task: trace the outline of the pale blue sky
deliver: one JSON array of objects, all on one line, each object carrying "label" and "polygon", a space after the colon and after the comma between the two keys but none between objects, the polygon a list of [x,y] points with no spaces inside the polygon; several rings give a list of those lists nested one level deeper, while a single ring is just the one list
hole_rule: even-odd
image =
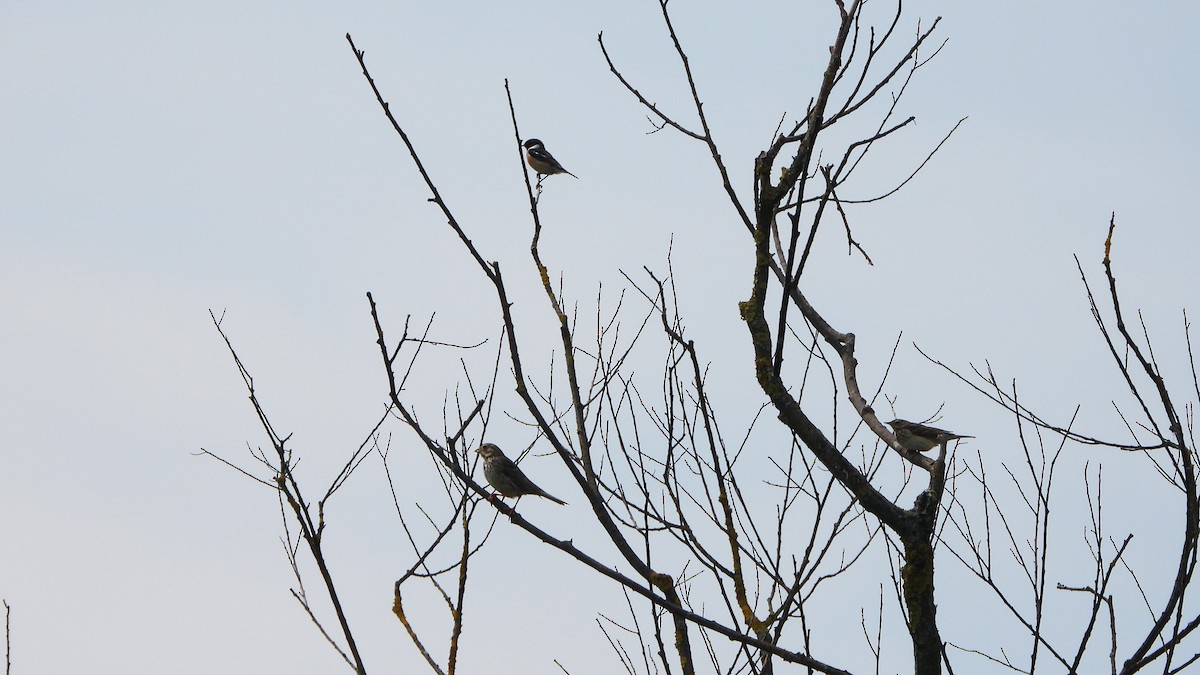
[{"label": "pale blue sky", "polygon": [[[342,38],[350,31],[446,196],[484,253],[509,269],[518,312],[544,327],[544,303],[526,266],[529,226],[502,84],[509,78],[525,135],[539,137],[580,180],[550,178],[541,208],[549,228],[542,248],[585,310],[598,282],[615,295],[624,271],[663,270],[671,238],[688,330],[715,365],[712,376],[740,395],[725,405],[733,429],[761,400],[743,367],[748,349],[735,305],[748,294],[749,243],[718,186],[702,146],[669,132],[649,135],[644,113],[608,72],[595,41],[599,31],[628,76],[667,111],[691,121],[686,90],[653,1],[340,3],[13,2],[0,6],[0,548],[0,595],[13,605],[15,672],[334,672],[341,666],[291,599],[272,494],[195,453],[203,447],[237,459],[264,439],[207,310],[220,310],[278,428],[292,432],[315,490],[361,440],[383,405],[384,385],[363,293],[373,291],[393,325],[438,311],[438,336],[465,343],[495,336],[496,316],[488,290],[433,208]],[[906,2],[908,30],[941,14],[946,49],[915,79],[900,110],[919,122],[879,152],[869,174],[890,187],[962,116],[970,118],[921,176],[893,200],[851,211],[856,234],[877,265],[847,256],[837,228],[828,228],[807,278],[809,293],[839,328],[859,334],[862,364],[873,383],[898,332],[905,333],[889,392],[911,418],[945,405],[944,425],[977,435],[972,451],[1015,452],[1005,416],[920,359],[912,341],[959,368],[985,359],[1061,420],[1082,400],[1084,419],[1111,431],[1105,389],[1118,382],[1092,329],[1071,254],[1096,273],[1109,213],[1118,212],[1116,265],[1130,307],[1143,307],[1163,358],[1179,367],[1181,307],[1197,310],[1195,187],[1200,181],[1195,29],[1200,9],[1183,3],[1058,2],[957,3]],[[832,3],[674,1],[671,6],[723,155],[744,194],[752,162],[782,115],[802,115],[831,40]],[[545,649],[512,656],[508,672],[551,673],[555,657],[576,674],[616,672],[588,605],[601,583],[502,522],[479,578],[463,669],[482,673],[479,643],[537,634]],[[371,669],[417,668],[417,656],[389,612],[391,582],[409,563],[376,463],[367,465],[330,514],[329,538]],[[432,418],[455,381],[454,356],[419,373],[427,398],[413,405]],[[535,504],[527,514],[567,537],[585,513]],[[558,496],[568,477],[549,460],[533,460],[538,482]],[[508,448],[528,442],[521,427],[496,421],[493,439]],[[505,612],[510,593],[539,610]],[[554,345],[550,336],[530,336],[530,350]],[[416,450],[411,438],[396,427],[395,445]]]}]

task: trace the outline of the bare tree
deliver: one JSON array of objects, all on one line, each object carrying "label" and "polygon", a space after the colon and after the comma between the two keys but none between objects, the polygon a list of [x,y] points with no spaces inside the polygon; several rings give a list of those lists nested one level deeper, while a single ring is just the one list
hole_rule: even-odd
[{"label": "bare tree", "polygon": [[[429,191],[429,197],[478,270],[497,311],[498,348],[486,373],[465,368],[438,424],[417,416],[404,383],[426,350],[480,350],[483,344],[452,344],[431,338],[430,324],[411,333],[408,317],[398,339],[384,310],[367,296],[387,387],[388,409],[315,505],[302,498],[287,437],[276,432],[254,394],[254,381],[229,343],[273,450],[255,454],[269,475],[254,478],[279,492],[284,521],[300,528],[286,537],[298,588],[292,592],[320,628],[295,561],[302,543],[316,563],[340,630],[322,632],[357,673],[366,670],[321,549],[325,504],[373,451],[384,460],[395,508],[414,555],[394,585],[394,613],[433,672],[456,672],[471,563],[503,516],[537,540],[551,546],[624,592],[629,617],[603,616],[600,625],[626,672],[774,673],[779,663],[822,673],[850,673],[844,653],[823,652],[813,640],[818,596],[879,588],[878,618],[870,628],[864,606],[857,627],[879,673],[883,668],[884,605],[890,588],[911,646],[914,672],[923,675],[955,670],[936,615],[935,550],[942,545],[1005,603],[1033,638],[1030,660],[1020,663],[987,645],[958,646],[1018,672],[1034,672],[1043,651],[1059,669],[1079,673],[1095,626],[1108,613],[1115,673],[1118,642],[1110,584],[1129,542],[1108,539],[1102,526],[1098,473],[1091,531],[1094,573],[1091,585],[1064,587],[1092,598],[1076,649],[1066,649],[1044,630],[1050,491],[1058,454],[1066,443],[1104,443],[1034,416],[988,372],[974,385],[1010,410],[1021,423],[1059,436],[1058,451],[1038,454],[1027,444],[1027,473],[1006,472],[1020,490],[1031,523],[1022,530],[989,482],[983,461],[954,463],[943,435],[930,458],[903,444],[877,415],[888,371],[860,377],[855,333],[835,328],[805,293],[803,278],[822,224],[840,226],[850,253],[872,262],[850,225],[849,204],[879,201],[904,186],[942,145],[914,164],[911,175],[866,197],[843,198],[867,155],[914,121],[897,113],[910,80],[941,48],[930,40],[938,24],[909,26],[898,4],[881,29],[872,28],[862,1],[833,1],[839,19],[819,85],[800,120],[780,125],[751,165],[752,195],[742,195],[710,128],[698,82],[664,0],[657,0],[692,100],[686,112],[668,111],[637,86],[598,36],[599,47],[615,78],[646,108],[657,131],[680,134],[702,144],[754,257],[746,276],[750,295],[738,308],[748,330],[763,405],[752,420],[724,421],[707,375],[715,351],[689,338],[672,267],[626,274],[627,288],[614,299],[598,293],[594,316],[583,316],[553,279],[561,275],[540,251],[542,183],[524,167],[518,106],[506,81],[515,152],[526,185],[532,229],[530,262],[556,330],[552,372],[540,379],[526,364],[544,360],[513,313],[507,273],[472,241],[470,225],[459,220],[347,34],[367,82]],[[1155,434],[1149,445],[1115,444],[1145,454],[1185,496],[1188,522],[1174,590],[1119,672],[1134,672],[1160,659],[1172,673],[1195,660],[1174,653],[1199,622],[1183,610],[1196,554],[1196,504],[1190,440],[1154,364],[1125,329],[1107,256],[1106,265],[1120,341],[1099,323],[1146,419],[1129,430]],[[482,481],[473,455],[496,411],[529,425],[528,445],[548,449],[572,477],[590,518],[604,534],[603,547],[556,536],[495,498]],[[432,457],[446,499],[439,505],[411,505],[394,486],[380,428],[397,419]],[[448,642],[442,655],[406,610],[405,595],[418,583],[434,589],[447,608]],[[1030,612],[992,572],[992,535],[1006,538],[1034,595]],[[1166,421],[1156,421],[1121,349],[1149,379]],[[647,383],[629,364],[646,352],[658,353],[662,369]],[[836,125],[858,140],[830,145],[826,132]],[[767,459],[769,475],[748,466],[748,456]],[[507,389],[515,390],[515,408],[498,403]],[[968,506],[968,493],[977,487],[983,507]],[[865,120],[874,100],[886,102],[873,119]]]},{"label": "bare tree", "polygon": [[[1076,259],[1096,328],[1113,359],[1113,365],[1128,389],[1125,407],[1114,396],[1114,413],[1129,436],[1123,441],[1079,431],[1074,417],[1058,424],[1022,404],[1015,382],[1005,385],[991,369],[976,369],[968,376],[946,369],[1011,413],[1024,451],[1025,467],[1004,467],[1006,480],[1015,488],[1020,500],[1014,505],[987,475],[982,460],[968,467],[968,479],[980,501],[969,505],[959,500],[947,512],[947,521],[960,537],[947,549],[994,593],[1031,638],[1026,664],[989,650],[969,650],[1020,672],[1033,672],[1043,657],[1068,672],[1098,672],[1085,665],[1085,655],[1102,650],[1111,673],[1129,674],[1152,668],[1170,673],[1183,672],[1200,658],[1196,639],[1188,640],[1200,623],[1200,611],[1187,598],[1195,569],[1200,516],[1195,470],[1195,429],[1192,417],[1200,391],[1187,314],[1182,314],[1191,392],[1172,391],[1154,352],[1149,331],[1139,312],[1140,338],[1130,331],[1111,262],[1116,216],[1110,220],[1102,261],[1107,301],[1103,303],[1093,291],[1083,265]],[[1051,535],[1051,497],[1060,460],[1066,448],[1082,448],[1091,459],[1083,466],[1088,518],[1085,531],[1090,558],[1064,573],[1077,577],[1079,570],[1090,570],[1090,578],[1076,583],[1057,582],[1053,589],[1086,597],[1085,611],[1067,599],[1053,600],[1050,584],[1050,552],[1062,546]],[[1135,566],[1126,559],[1136,536],[1130,529],[1113,536],[1106,527],[1102,451],[1108,449],[1126,455],[1117,489],[1166,497],[1159,519],[1143,523],[1143,534],[1179,533],[1178,554],[1155,557],[1155,565]],[[1068,633],[1050,631],[1050,617],[1070,616],[1075,605]],[[1155,578],[1171,580],[1156,593],[1146,582]],[[1007,563],[1016,565],[1020,573],[1007,575],[1000,570]],[[999,559],[993,554],[997,548],[1008,554]]]}]

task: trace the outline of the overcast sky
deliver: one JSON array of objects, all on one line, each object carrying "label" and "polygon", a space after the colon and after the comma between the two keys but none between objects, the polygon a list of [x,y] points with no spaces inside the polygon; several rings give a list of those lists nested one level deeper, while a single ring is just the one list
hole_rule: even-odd
[{"label": "overcast sky", "polygon": [[[689,333],[735,394],[726,424],[734,428],[762,402],[746,372],[748,347],[735,305],[749,293],[750,246],[700,145],[671,132],[651,134],[644,112],[610,75],[595,40],[599,32],[627,76],[667,110],[691,122],[686,87],[653,1],[393,3],[75,2],[9,0],[0,9],[0,596],[12,604],[14,672],[335,672],[342,666],[291,598],[274,494],[197,453],[204,448],[249,465],[245,448],[265,443],[236,371],[208,316],[216,311],[254,376],[276,427],[292,437],[315,493],[362,440],[383,409],[385,389],[364,293],[372,290],[392,327],[438,312],[436,336],[460,343],[494,340],[499,323],[489,291],[438,215],[364,80],[343,35],[350,32],[441,188],[485,256],[510,270],[518,312],[546,309],[527,264],[530,223],[502,84],[509,79],[525,137],[538,137],[579,178],[551,177],[543,199],[544,252],[586,314],[599,283],[614,296],[623,284],[619,271],[664,270],[671,245]],[[863,367],[875,383],[898,333],[904,336],[888,390],[902,415],[920,420],[944,404],[942,425],[977,436],[973,448],[1002,458],[1014,448],[1009,419],[915,353],[913,341],[956,368],[987,360],[1006,378],[1017,377],[1029,401],[1064,420],[1084,401],[1084,421],[1115,430],[1105,390],[1119,384],[1093,331],[1073,255],[1096,274],[1109,215],[1118,213],[1114,262],[1130,308],[1142,307],[1163,359],[1181,376],[1182,308],[1198,311],[1196,187],[1200,182],[1197,82],[1199,9],[1193,3],[1018,2],[906,2],[904,32],[943,16],[934,39],[950,42],[911,84],[898,112],[918,119],[866,168],[859,199],[891,188],[962,117],[969,118],[921,175],[892,200],[851,210],[855,234],[876,264],[847,255],[838,228],[827,228],[807,278],[811,296],[839,329],[858,334]],[[670,6],[726,162],[746,198],[752,163],[781,119],[801,116],[824,66],[836,16],[832,3],[674,1]],[[617,671],[588,603],[603,584],[503,521],[478,572],[464,671],[558,673],[552,658],[579,674]],[[328,543],[371,669],[419,672],[419,658],[391,614],[391,583],[410,563],[376,459],[345,489],[329,515]],[[454,355],[445,370],[425,368],[416,409],[435,419],[459,380]],[[567,539],[581,507],[522,503],[527,515]],[[410,451],[410,504],[430,466],[409,435],[396,426],[393,452]],[[497,661],[478,647],[513,636],[539,635],[543,647]],[[571,502],[569,477],[549,459],[533,459],[539,484]],[[531,442],[527,429],[498,419],[489,439],[511,448]],[[548,363],[554,335],[529,337],[538,364]],[[428,625],[444,625],[444,610],[430,602]],[[876,2],[871,17],[888,22],[887,3]]]}]

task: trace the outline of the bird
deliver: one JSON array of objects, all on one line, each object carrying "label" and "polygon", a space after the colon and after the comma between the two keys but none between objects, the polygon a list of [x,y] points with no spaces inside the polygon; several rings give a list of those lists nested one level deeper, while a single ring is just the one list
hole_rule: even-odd
[{"label": "bird", "polygon": [[506,457],[499,447],[492,443],[484,443],[475,451],[482,457],[484,465],[484,475],[491,486],[501,495],[508,497],[518,497],[531,494],[540,496],[562,505],[567,503],[555,497],[546,492],[533,483],[513,461]]},{"label": "bird", "polygon": [[902,419],[895,419],[887,424],[893,428],[897,441],[907,449],[919,452],[925,452],[937,447],[943,442],[966,438],[973,438],[973,436],[960,435],[952,432],[922,424],[910,422]]},{"label": "bird", "polygon": [[540,175],[551,175],[565,173],[579,179],[575,175],[564,168],[545,148],[543,142],[537,139],[529,139],[522,146],[526,149],[526,162]]}]

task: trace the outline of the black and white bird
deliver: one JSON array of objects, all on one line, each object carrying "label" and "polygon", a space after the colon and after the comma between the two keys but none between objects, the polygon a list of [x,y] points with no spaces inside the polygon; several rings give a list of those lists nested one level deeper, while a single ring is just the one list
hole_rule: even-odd
[{"label": "black and white bird", "polygon": [[972,436],[960,435],[952,432],[918,423],[914,423],[901,419],[896,419],[886,424],[893,428],[896,438],[903,447],[918,452],[926,452],[938,446],[943,442],[966,438],[973,438]]},{"label": "black and white bird", "polygon": [[560,504],[567,503],[544,491],[531,481],[513,461],[506,457],[499,447],[491,443],[484,443],[475,451],[483,458],[483,465],[484,475],[490,485],[500,494],[506,497],[518,497],[531,494],[540,496]]},{"label": "black and white bird", "polygon": [[526,150],[526,159],[528,164],[538,175],[551,175],[565,173],[573,177],[579,178],[564,168],[545,148],[543,142],[537,139],[529,139],[522,145]]}]

